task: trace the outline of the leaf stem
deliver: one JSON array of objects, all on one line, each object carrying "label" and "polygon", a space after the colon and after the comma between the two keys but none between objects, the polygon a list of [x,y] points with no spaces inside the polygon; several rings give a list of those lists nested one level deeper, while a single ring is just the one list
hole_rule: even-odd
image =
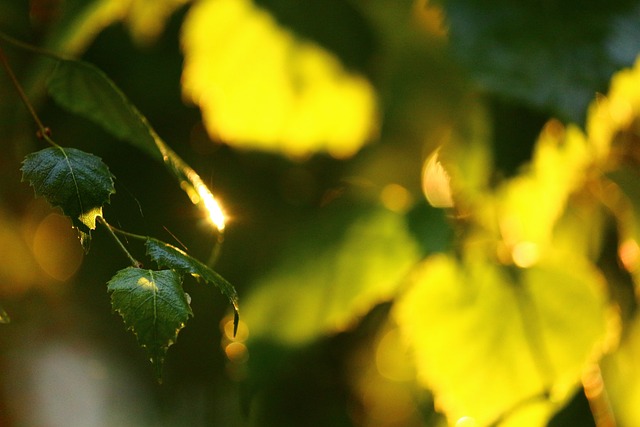
[{"label": "leaf stem", "polygon": [[125,232],[121,230],[116,229],[109,224],[103,217],[98,216],[97,219],[108,231],[118,245],[128,258],[133,266],[137,268],[142,268],[142,263],[135,259],[132,255],[126,248],[122,242],[115,233],[115,231],[126,235],[130,237],[141,238],[145,239],[145,237]]},{"label": "leaf stem", "polygon": [[112,232],[128,237],[138,240],[146,240],[150,237],[149,236],[145,236],[125,231],[109,224],[108,225]]}]

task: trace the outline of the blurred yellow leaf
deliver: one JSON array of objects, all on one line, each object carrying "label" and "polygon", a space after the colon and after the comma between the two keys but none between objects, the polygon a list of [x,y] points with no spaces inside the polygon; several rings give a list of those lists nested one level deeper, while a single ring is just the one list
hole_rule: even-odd
[{"label": "blurred yellow leaf", "polygon": [[616,419],[620,426],[633,426],[640,425],[640,387],[640,344],[640,318],[636,315],[630,323],[617,351],[603,359],[601,366],[604,383]]},{"label": "blurred yellow leaf", "polygon": [[608,160],[609,167],[616,165],[620,160],[615,152],[611,152],[614,143],[620,133],[629,129],[640,115],[640,57],[632,68],[619,71],[612,78],[609,92],[606,96],[599,96],[591,105],[588,111],[586,129],[592,149],[597,159],[603,164]]},{"label": "blurred yellow leaf", "polygon": [[192,0],[130,0],[130,6],[125,20],[135,40],[141,44],[148,44],[154,41],[162,32],[169,17],[179,8]]},{"label": "blurred yellow leaf", "polygon": [[461,263],[450,256],[438,255],[427,259],[416,273],[413,286],[397,303],[394,314],[406,340],[413,347],[419,380],[434,392],[437,407],[446,414],[451,424],[464,417],[470,417],[480,426],[528,411],[538,414],[527,422],[519,425],[540,426],[540,415],[549,416],[552,410],[543,403],[560,404],[574,393],[580,382],[582,368],[593,356],[599,354],[600,346],[608,335],[608,314],[602,280],[595,268],[581,258],[547,261],[529,269],[519,270],[484,260],[474,260]]},{"label": "blurred yellow leaf", "polygon": [[376,106],[374,89],[364,76],[347,71],[334,55],[310,41],[297,38],[294,34],[278,24],[268,12],[259,8],[250,0],[202,0],[192,7],[183,25],[182,43],[185,57],[182,83],[184,97],[200,106],[206,127],[211,136],[238,147],[275,151],[296,157],[305,156],[318,151],[326,151],[336,157],[346,157],[355,153],[376,131]]},{"label": "blurred yellow leaf", "polygon": [[83,6],[76,9],[70,8],[73,13],[63,17],[63,23],[52,37],[52,44],[55,49],[70,54],[81,54],[102,30],[116,22],[123,21],[127,24],[134,40],[140,44],[148,44],[154,41],[162,32],[169,17],[180,7],[186,4],[191,0],[96,0],[87,2]]},{"label": "blurred yellow leaf", "polygon": [[590,107],[587,119],[587,128],[589,140],[595,152],[599,154],[601,166],[612,181],[601,186],[599,197],[613,214],[617,222],[619,237],[618,254],[623,266],[631,273],[637,288],[639,288],[640,280],[640,189],[638,183],[638,123],[640,123],[640,57],[632,68],[620,71],[612,78],[609,93],[598,98]]},{"label": "blurred yellow leaf", "polygon": [[585,137],[577,127],[571,126],[565,129],[559,122],[551,121],[546,125],[537,142],[532,163],[529,170],[508,181],[498,190],[497,199],[500,231],[506,245],[511,249],[524,242],[536,246],[540,252],[545,250],[551,241],[555,224],[562,215],[570,195],[585,183],[587,176],[587,169],[592,159],[588,149]]}]

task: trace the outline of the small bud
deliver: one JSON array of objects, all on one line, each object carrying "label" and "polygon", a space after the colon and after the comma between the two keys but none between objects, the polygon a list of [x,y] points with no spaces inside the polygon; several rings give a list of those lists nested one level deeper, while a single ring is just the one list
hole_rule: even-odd
[{"label": "small bud", "polygon": [[43,132],[40,130],[39,129],[36,133],[37,138],[39,139],[43,139],[46,137],[51,137],[52,133],[50,128],[49,127],[45,127]]}]

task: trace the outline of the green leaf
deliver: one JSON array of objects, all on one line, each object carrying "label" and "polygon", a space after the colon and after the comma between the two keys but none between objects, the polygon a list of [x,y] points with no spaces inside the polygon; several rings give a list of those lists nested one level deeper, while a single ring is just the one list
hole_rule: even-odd
[{"label": "green leaf", "polygon": [[139,345],[147,350],[156,369],[156,375],[160,381],[162,374],[162,366],[167,350],[176,340],[179,332],[185,325],[189,317],[193,315],[192,311],[182,287],[180,274],[172,270],[155,271],[129,267],[117,272],[115,276],[108,282],[108,290],[111,294],[112,308],[121,315],[127,328],[133,331],[137,338]]},{"label": "green leaf", "polygon": [[236,289],[225,279],[213,270],[198,260],[192,257],[183,251],[169,244],[153,238],[147,238],[146,244],[147,252],[151,259],[157,263],[160,268],[170,268],[179,271],[183,273],[190,274],[197,278],[201,278],[207,282],[213,284],[219,288],[223,295],[227,297],[234,310],[234,328],[237,328],[239,317],[238,295]]},{"label": "green leaf", "polygon": [[51,205],[61,208],[64,214],[70,217],[78,230],[83,247],[88,252],[92,230],[96,228],[96,218],[102,215],[102,207],[109,202],[110,195],[115,193],[113,178],[109,170],[99,157],[73,148],[63,148],[58,146],[44,149],[40,151],[27,155],[22,164],[23,181],[29,181],[35,191],[36,196],[44,196]]},{"label": "green leaf", "polygon": [[[565,256],[542,261],[530,270],[502,266],[488,260],[478,259],[461,262],[448,255],[437,255],[426,260],[416,272],[412,286],[394,308],[394,315],[408,343],[413,347],[419,380],[434,393],[437,402],[452,424],[462,417],[473,417],[478,425],[487,425],[517,414],[533,405],[547,402],[546,416],[575,393],[584,367],[598,355],[602,345],[612,331],[602,277],[589,262],[577,256]],[[540,422],[519,425],[545,425]]]},{"label": "green leaf", "polygon": [[98,68],[86,62],[63,59],[59,59],[47,83],[48,92],[58,104],[70,111],[86,118],[101,126],[113,135],[132,144],[158,160],[162,159],[162,153],[156,144],[157,136],[144,117],[129,101],[116,85]]},{"label": "green leaf", "polygon": [[189,198],[205,212],[220,232],[224,229],[224,219],[219,206],[213,195],[197,173],[178,156],[157,134],[146,119],[111,80],[100,70],[89,63],[56,57],[57,64],[47,83],[49,93],[59,105],[96,123],[115,136],[135,146],[156,160],[162,161],[179,182],[182,189],[188,194]]}]

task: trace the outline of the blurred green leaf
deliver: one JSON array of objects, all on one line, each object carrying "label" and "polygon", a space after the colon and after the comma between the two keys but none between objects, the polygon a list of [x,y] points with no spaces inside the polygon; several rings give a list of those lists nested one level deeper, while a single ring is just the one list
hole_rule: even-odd
[{"label": "blurred green leaf", "polygon": [[410,232],[403,216],[378,207],[361,207],[349,213],[334,211],[315,221],[295,235],[283,251],[281,260],[271,271],[261,275],[253,285],[243,304],[244,321],[250,326],[252,338],[263,338],[291,344],[301,344],[325,334],[333,333],[347,328],[377,304],[392,299],[409,270],[419,260],[420,252],[418,244]]},{"label": "blurred green leaf", "polygon": [[147,238],[146,243],[147,253],[153,261],[157,263],[160,268],[170,268],[203,280],[218,287],[222,294],[227,297],[235,312],[234,324],[234,328],[237,329],[239,308],[238,303],[238,295],[235,288],[225,279],[216,272],[198,260],[192,257],[183,251],[169,244],[153,238]]},{"label": "blurred green leaf", "polygon": [[437,406],[443,410],[451,423],[465,416],[474,418],[478,425],[487,425],[525,410],[531,404],[548,403],[559,404],[573,394],[579,385],[582,369],[597,353],[608,332],[606,300],[602,278],[592,265],[578,257],[560,257],[523,270],[501,266],[483,259],[460,262],[450,256],[437,255],[425,261],[414,276],[413,285],[396,304],[394,314],[405,337],[414,350],[419,380],[435,394]]},{"label": "blurred green leaf", "polygon": [[[494,93],[545,109],[562,119],[582,123],[586,109],[595,92],[604,90],[610,77],[619,67],[631,65],[632,58],[620,54],[611,43],[619,40],[628,41],[629,37],[620,39],[616,24],[623,18],[627,27],[640,25],[640,15],[631,11],[632,2],[621,0],[609,2],[605,5],[592,1],[587,2],[573,1],[539,3],[535,2],[511,2],[465,0],[461,1],[441,1],[445,9],[452,49],[480,85]],[[637,40],[629,45],[637,47]]]},{"label": "blurred green leaf", "polygon": [[129,267],[117,272],[115,276],[108,282],[108,290],[111,294],[112,308],[121,315],[127,328],[132,330],[137,338],[139,345],[147,350],[155,367],[158,380],[162,378],[162,366],[168,347],[175,343],[178,333],[193,314],[181,284],[181,276],[173,270],[165,270],[155,271]]},{"label": "blurred green leaf", "polygon": [[70,217],[78,230],[83,247],[88,251],[91,237],[91,230],[96,229],[96,217],[102,216],[102,207],[109,202],[110,195],[116,193],[111,173],[99,157],[74,148],[63,148],[58,146],[44,149],[26,156],[21,169],[23,173],[23,181],[29,181],[35,192],[36,196],[44,196],[51,205],[61,208],[64,214]]}]

